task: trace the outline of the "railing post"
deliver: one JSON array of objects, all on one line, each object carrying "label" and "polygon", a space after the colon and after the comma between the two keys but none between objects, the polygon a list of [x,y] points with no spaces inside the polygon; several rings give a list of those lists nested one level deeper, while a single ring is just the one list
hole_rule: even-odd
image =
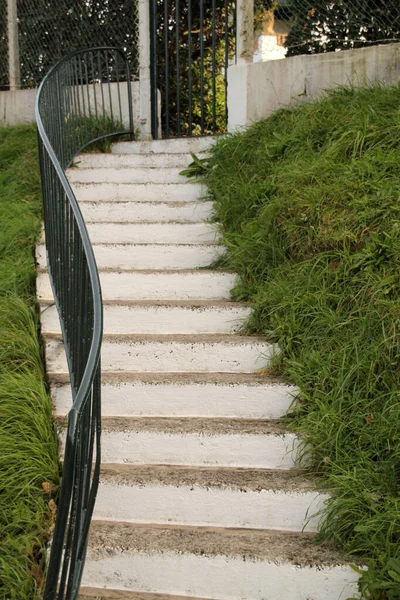
[{"label": "railing post", "polygon": [[237,64],[242,64],[248,62],[252,62],[254,49],[254,0],[236,0],[236,58]]},{"label": "railing post", "polygon": [[9,71],[9,86],[11,91],[19,90],[21,85],[20,76],[20,64],[19,49],[18,32],[17,9],[17,0],[7,0],[7,16],[8,38],[8,49]]},{"label": "railing post", "polygon": [[139,31],[139,107],[140,139],[151,139],[151,92],[150,69],[150,4],[149,0],[138,0]]}]

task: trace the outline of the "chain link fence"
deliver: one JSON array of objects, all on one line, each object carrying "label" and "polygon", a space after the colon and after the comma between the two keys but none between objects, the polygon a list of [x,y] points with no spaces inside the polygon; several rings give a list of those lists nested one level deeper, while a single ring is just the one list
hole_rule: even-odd
[{"label": "chain link fence", "polygon": [[302,54],[313,54],[358,48],[378,44],[400,42],[400,0],[255,0],[255,26],[258,48],[259,60],[287,57]]},{"label": "chain link fence", "polygon": [[[138,11],[138,0],[17,0],[20,83],[21,88],[37,87],[52,65],[60,58],[71,51],[80,48],[110,45],[125,49],[130,61],[133,75],[138,76],[138,38],[139,34]],[[7,0],[0,0],[0,89],[9,89],[7,17]]]}]

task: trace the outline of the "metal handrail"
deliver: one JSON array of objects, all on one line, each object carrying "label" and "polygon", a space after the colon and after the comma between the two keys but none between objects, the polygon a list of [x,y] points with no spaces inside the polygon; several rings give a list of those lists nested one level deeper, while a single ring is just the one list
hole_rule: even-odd
[{"label": "metal handrail", "polygon": [[133,140],[133,119],[130,68],[122,50],[110,47],[99,47],[74,51],[56,63],[41,83],[35,103],[35,114],[37,123],[48,269],[55,300],[59,313],[72,390],[72,406],[69,413],[63,461],[63,472],[56,519],[49,560],[43,600],[75,600],[78,595],[86,554],[89,528],[99,481],[101,420],[100,391],[100,354],[103,324],[101,289],[97,267],[85,223],[73,192],[64,171],[72,162],[77,153],[93,141],[128,133]]}]

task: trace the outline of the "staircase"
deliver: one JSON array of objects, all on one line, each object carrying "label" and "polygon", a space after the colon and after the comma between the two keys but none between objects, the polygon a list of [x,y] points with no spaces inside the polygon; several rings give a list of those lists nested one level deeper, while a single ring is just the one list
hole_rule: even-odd
[{"label": "staircase", "polygon": [[[250,307],[229,301],[235,275],[204,269],[223,252],[215,226],[206,222],[212,212],[211,203],[201,199],[205,191],[199,184],[189,183],[178,173],[191,161],[189,151],[198,152],[210,145],[208,138],[152,142],[116,143],[111,154],[82,154],[68,174],[88,227],[100,271],[104,303],[102,469],[100,487],[92,525],[81,598],[148,600],[175,599],[344,600],[356,592],[358,575],[338,556],[312,542],[318,523],[318,511],[327,497],[315,490],[296,468],[297,438],[283,428],[278,420],[289,408],[294,388],[257,373],[266,367],[274,348],[261,338],[236,335]],[[38,245],[38,296],[42,311],[42,327],[55,413],[61,428],[72,401],[58,319],[46,270],[44,245]]]}]

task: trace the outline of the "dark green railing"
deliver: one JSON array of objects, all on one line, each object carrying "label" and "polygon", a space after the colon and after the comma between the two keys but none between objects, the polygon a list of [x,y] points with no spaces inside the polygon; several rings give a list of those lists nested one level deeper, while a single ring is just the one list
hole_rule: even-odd
[{"label": "dark green railing", "polygon": [[48,566],[44,596],[45,600],[75,600],[78,594],[85,560],[89,528],[99,481],[101,419],[100,402],[100,352],[102,336],[102,303],[99,277],[87,230],[75,197],[65,175],[65,170],[79,151],[95,140],[123,134],[133,135],[131,81],[129,65],[123,53],[116,48],[102,47],[73,52],[58,62],[43,80],[38,92],[35,109],[38,131],[48,269],[55,299],[59,313],[72,390],[72,405],[69,414],[63,461],[63,472],[55,526]]}]

